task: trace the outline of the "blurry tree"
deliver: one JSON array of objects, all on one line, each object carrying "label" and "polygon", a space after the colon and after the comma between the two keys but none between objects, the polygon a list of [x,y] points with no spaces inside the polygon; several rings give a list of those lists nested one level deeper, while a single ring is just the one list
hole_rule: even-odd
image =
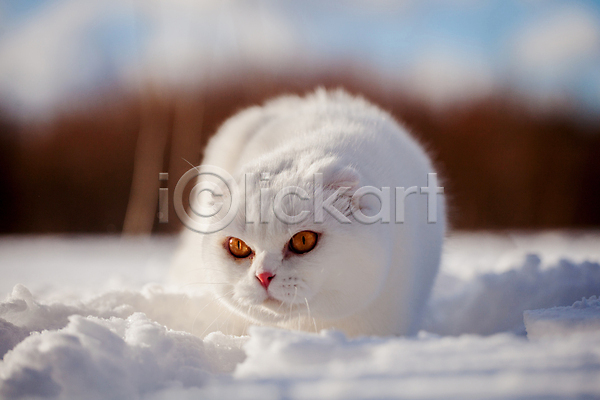
[{"label": "blurry tree", "polygon": [[510,93],[500,93],[492,97],[469,102],[462,102],[440,109],[378,81],[377,76],[357,67],[332,68],[330,73],[280,75],[251,70],[233,79],[209,82],[204,85],[176,92],[146,90],[136,97],[116,90],[93,108],[73,113],[64,113],[45,123],[16,125],[5,121],[0,124],[0,196],[0,228],[2,232],[123,232],[131,234],[178,231],[181,227],[170,203],[169,224],[158,224],[157,212],[159,172],[169,172],[168,188],[171,197],[179,177],[193,165],[198,165],[206,142],[224,120],[242,108],[283,93],[304,93],[319,85],[332,88],[341,86],[354,93],[361,94],[389,111],[400,120],[430,149],[445,180],[446,195],[450,203],[452,225],[459,229],[506,229],[587,228],[600,226],[600,125],[582,122],[577,115],[559,110],[540,111],[527,108],[527,103]]}]

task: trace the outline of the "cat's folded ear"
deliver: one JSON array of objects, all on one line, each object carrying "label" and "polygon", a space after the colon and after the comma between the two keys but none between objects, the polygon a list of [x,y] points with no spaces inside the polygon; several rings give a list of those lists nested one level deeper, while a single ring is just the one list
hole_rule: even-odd
[{"label": "cat's folded ear", "polygon": [[353,195],[359,187],[361,179],[357,170],[350,166],[346,165],[341,165],[337,163],[333,163],[328,165],[320,171],[323,175],[323,190],[330,193],[335,192],[341,188],[349,188],[342,191],[333,203],[335,208],[339,210],[343,215],[349,218],[353,212],[353,210],[360,209],[360,203],[353,198]]},{"label": "cat's folded ear", "polygon": [[360,177],[358,172],[350,166],[345,166],[341,167],[337,166],[331,166],[331,168],[323,172],[323,181],[324,187],[336,190],[341,187],[346,187],[350,188],[348,192],[352,193],[359,187],[360,181]]},{"label": "cat's folded ear", "polygon": [[355,192],[361,187],[361,176],[359,172],[351,166],[347,165],[341,165],[335,162],[320,165],[319,172],[323,174],[323,190],[327,192],[334,192],[341,188],[350,188],[340,193],[333,205],[347,217],[359,210],[364,214],[376,213],[380,207],[379,200],[370,196],[364,196],[354,197]]},{"label": "cat's folded ear", "polygon": [[360,182],[360,175],[353,167],[339,163],[337,160],[328,159],[324,159],[319,162],[312,164],[308,169],[311,174],[319,173],[322,174],[323,180],[323,188],[335,191],[336,190],[341,187],[345,187],[350,188],[347,192],[353,193],[359,186]]}]

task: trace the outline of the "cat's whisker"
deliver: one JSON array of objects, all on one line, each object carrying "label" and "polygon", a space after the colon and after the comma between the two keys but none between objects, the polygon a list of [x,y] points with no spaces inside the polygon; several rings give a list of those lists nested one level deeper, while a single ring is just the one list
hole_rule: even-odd
[{"label": "cat's whisker", "polygon": [[179,286],[178,289],[182,289],[188,286],[195,285],[234,285],[230,282],[192,282],[190,283],[189,283]]},{"label": "cat's whisker", "polygon": [[221,328],[223,325],[228,323],[233,314],[234,310],[230,310],[230,312],[228,316],[222,321],[220,325],[217,326],[217,329],[226,334],[228,334],[226,329],[230,325],[226,325],[226,328],[224,329]]},{"label": "cat's whisker", "polygon": [[293,317],[292,312],[292,308],[294,304],[297,294],[297,286],[294,286],[295,292],[294,296],[291,302],[290,303],[289,313],[290,315],[290,322],[292,322]]},{"label": "cat's whisker", "polygon": [[203,337],[206,332],[212,325],[213,324],[217,321],[226,310],[222,310],[217,316],[205,329],[199,336],[199,337]]},{"label": "cat's whisker", "polygon": [[226,272],[225,269],[214,268],[198,267],[200,268],[187,269],[183,272],[188,273],[190,273],[198,271],[207,270],[222,272]]},{"label": "cat's whisker", "polygon": [[306,297],[304,297],[308,313],[308,319],[309,321],[312,319],[315,329],[315,333],[318,333],[316,325],[316,322],[315,318],[312,317],[310,308],[309,303]]},{"label": "cat's whisker", "polygon": [[[192,282],[194,283],[189,283],[182,285],[178,287],[178,290],[181,290],[187,287],[194,285],[229,285],[233,286],[233,284],[229,282],[218,283],[214,282]],[[191,298],[188,298],[187,302],[186,300],[186,306],[190,299]]]},{"label": "cat's whisker", "polygon": [[[248,308],[248,315],[250,315],[251,317],[252,313],[252,305],[249,305]],[[247,325],[249,323],[246,323],[246,327]]]},{"label": "cat's whisker", "polygon": [[297,307],[298,319],[298,330],[302,330],[302,320],[301,311],[300,307]]},{"label": "cat's whisker", "polygon": [[196,315],[192,324],[192,333],[194,330],[195,324],[198,318],[204,309],[205,309],[211,304],[216,301],[229,295],[234,292],[234,289],[231,290],[223,295],[224,296],[217,297],[208,302],[205,306],[200,309]]},{"label": "cat's whisker", "polygon": [[193,169],[198,169],[198,167],[193,164],[186,159],[187,158],[182,157],[182,161],[183,160],[189,164]]},{"label": "cat's whisker", "polygon": [[276,309],[275,314],[277,314],[283,305],[284,303],[285,302],[281,301],[279,307]]},{"label": "cat's whisker", "polygon": [[291,320],[291,316],[292,310],[293,302],[290,302],[289,307],[288,313],[290,317],[290,321]]},{"label": "cat's whisker", "polygon": [[[253,305],[249,305],[248,310],[248,315],[251,315],[249,316],[254,317],[253,313],[254,311],[254,307]],[[249,326],[251,323],[250,319],[246,320],[244,329],[244,333],[247,334],[247,330]]]}]

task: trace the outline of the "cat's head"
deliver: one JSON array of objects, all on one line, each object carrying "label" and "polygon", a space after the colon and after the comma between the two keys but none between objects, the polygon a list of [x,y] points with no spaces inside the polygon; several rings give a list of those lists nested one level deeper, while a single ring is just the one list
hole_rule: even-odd
[{"label": "cat's head", "polygon": [[[225,229],[203,236],[199,273],[220,300],[256,322],[271,323],[290,321],[311,316],[329,320],[343,318],[365,308],[378,294],[385,279],[386,252],[382,250],[381,236],[373,235],[374,226],[360,224],[352,218],[352,207],[366,207],[365,204],[354,204],[350,196],[360,183],[360,176],[351,166],[342,166],[333,159],[326,158],[311,164],[303,163],[304,157],[289,157],[279,162],[258,162],[248,167],[237,177],[239,186],[246,188],[240,192],[240,209],[235,219]],[[322,209],[322,219],[315,215],[314,190],[317,173],[322,174],[322,197],[325,202],[337,191],[342,194],[334,197],[333,206],[349,219],[351,223],[342,223]],[[304,192],[284,195],[276,202],[284,216],[306,215],[301,222],[282,221],[273,210],[273,197],[286,187],[297,187],[309,194],[309,199],[302,199]],[[261,193],[264,214],[261,219]]]}]

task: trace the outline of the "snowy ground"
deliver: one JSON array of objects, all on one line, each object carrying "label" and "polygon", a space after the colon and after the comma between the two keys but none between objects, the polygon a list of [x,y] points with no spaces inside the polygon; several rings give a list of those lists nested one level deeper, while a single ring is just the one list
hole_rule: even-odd
[{"label": "snowy ground", "polygon": [[[302,399],[306,398],[511,399],[600,398],[600,301],[595,296],[600,295],[600,233],[552,233],[536,234],[458,234],[451,237],[422,331],[416,338],[364,338],[349,340],[338,332],[303,333],[255,327],[247,338],[226,335],[226,329],[197,310],[203,299],[189,297],[180,290],[162,285],[176,241],[169,237],[146,240],[125,240],[107,237],[73,237],[3,238],[0,242],[0,293],[7,296],[0,304],[0,398],[136,399],[269,398]],[[217,329],[225,330],[199,338],[203,333]]]}]

